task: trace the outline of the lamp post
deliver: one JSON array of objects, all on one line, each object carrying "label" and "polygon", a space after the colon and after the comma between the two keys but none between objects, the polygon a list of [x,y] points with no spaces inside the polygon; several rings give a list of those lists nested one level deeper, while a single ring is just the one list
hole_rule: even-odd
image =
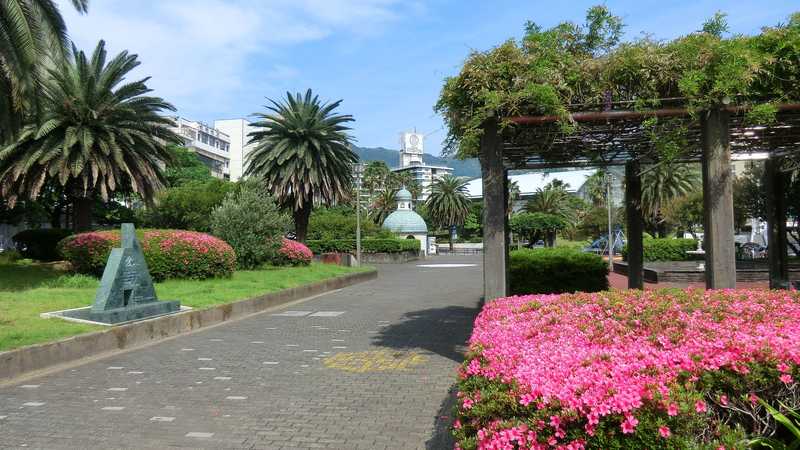
[{"label": "lamp post", "polygon": [[612,208],[611,185],[613,177],[609,171],[606,171],[606,197],[608,220],[608,237],[607,241],[608,249],[608,261],[609,271],[613,273],[614,241],[613,235]]},{"label": "lamp post", "polygon": [[363,164],[360,163],[355,165],[356,185],[356,224],[356,266],[360,266],[361,254],[361,225],[360,214],[361,192],[362,180],[364,168]]}]

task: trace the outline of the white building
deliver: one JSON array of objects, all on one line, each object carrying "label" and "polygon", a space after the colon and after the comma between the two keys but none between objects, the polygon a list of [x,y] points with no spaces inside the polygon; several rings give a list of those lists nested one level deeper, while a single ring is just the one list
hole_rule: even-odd
[{"label": "white building", "polygon": [[229,179],[230,151],[230,137],[225,133],[201,122],[193,121],[180,117],[171,117],[174,123],[173,131],[183,138],[185,146],[195,151],[201,162],[208,166],[213,176],[223,179]]},{"label": "white building", "polygon": [[424,148],[424,135],[416,132],[405,132],[401,133],[399,159],[399,167],[392,169],[393,171],[398,173],[407,172],[412,174],[414,180],[418,182],[422,188],[422,196],[417,200],[422,201],[426,200],[430,193],[430,187],[433,182],[445,175],[454,173],[451,167],[425,165],[423,160]]},{"label": "white building", "polygon": [[229,136],[230,140],[230,181],[237,181],[242,177],[246,169],[246,157],[255,145],[248,145],[249,138],[248,134],[254,130],[250,122],[245,119],[239,118],[235,119],[229,119],[215,120],[214,127]]}]

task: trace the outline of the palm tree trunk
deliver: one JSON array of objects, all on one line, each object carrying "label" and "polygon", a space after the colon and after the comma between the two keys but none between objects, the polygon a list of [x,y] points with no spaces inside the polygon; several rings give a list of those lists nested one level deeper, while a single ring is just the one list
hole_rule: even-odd
[{"label": "palm tree trunk", "polygon": [[306,202],[300,209],[293,210],[293,216],[295,228],[296,241],[304,243],[306,240],[310,215],[312,210],[312,206],[310,202]]},{"label": "palm tree trunk", "polygon": [[93,199],[90,197],[78,197],[73,200],[73,227],[74,231],[79,232],[87,231],[91,229],[92,221],[92,213]]},{"label": "palm tree trunk", "polygon": [[448,228],[449,234],[448,232],[449,242],[449,248],[450,254],[452,254],[454,249],[453,238],[453,232],[452,228]]}]

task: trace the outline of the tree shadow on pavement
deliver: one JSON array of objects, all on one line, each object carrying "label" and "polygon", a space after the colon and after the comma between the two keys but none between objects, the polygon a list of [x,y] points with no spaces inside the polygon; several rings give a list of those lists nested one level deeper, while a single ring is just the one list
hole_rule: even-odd
[{"label": "tree shadow on pavement", "polygon": [[454,419],[454,413],[457,397],[457,386],[455,385],[449,389],[448,394],[442,402],[434,421],[434,431],[432,436],[426,443],[426,450],[438,450],[453,449],[455,441],[453,436],[450,430]]},{"label": "tree shadow on pavement", "polygon": [[482,302],[472,308],[463,306],[451,306],[407,312],[402,320],[382,328],[379,333],[373,339],[373,345],[403,350],[417,348],[430,351],[459,363],[463,362],[466,343],[470,336],[474,319],[482,307]]}]

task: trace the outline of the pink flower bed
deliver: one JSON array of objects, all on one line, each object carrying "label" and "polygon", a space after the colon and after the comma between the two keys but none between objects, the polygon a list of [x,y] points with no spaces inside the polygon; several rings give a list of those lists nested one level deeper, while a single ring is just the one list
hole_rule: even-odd
[{"label": "pink flower bed", "polygon": [[302,243],[288,239],[283,238],[281,247],[278,251],[280,263],[295,265],[306,265],[310,264],[313,257],[313,254],[309,248]]},{"label": "pink flower bed", "polygon": [[470,343],[470,353],[460,372],[458,417],[453,429],[460,448],[497,449],[668,448],[742,448],[743,439],[772,431],[752,418],[758,416],[770,421],[755,399],[790,401],[795,398],[797,368],[800,363],[800,298],[797,293],[764,290],[674,291],[619,291],[590,294],[541,295],[503,298],[489,303],[476,320]]},{"label": "pink flower bed", "polygon": [[[180,230],[145,230],[136,232],[152,276],[156,281],[171,278],[193,278],[198,279],[231,276],[235,268],[235,253],[228,243],[204,233]],[[66,260],[70,261],[77,272],[100,276],[103,271],[112,248],[120,246],[121,236],[118,230],[81,233],[66,238],[59,243],[59,250]]]}]

